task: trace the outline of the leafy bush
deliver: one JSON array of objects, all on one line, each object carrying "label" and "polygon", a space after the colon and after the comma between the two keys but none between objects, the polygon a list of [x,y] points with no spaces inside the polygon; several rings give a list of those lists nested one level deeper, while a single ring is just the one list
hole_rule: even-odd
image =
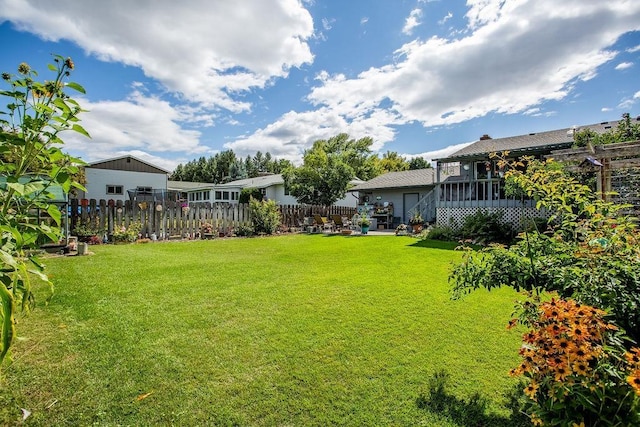
[{"label": "leafy bush", "polygon": [[72,231],[72,234],[78,237],[80,241],[84,241],[88,242],[92,236],[102,236],[106,230],[100,226],[98,216],[94,220],[89,219],[82,221],[78,222]]},{"label": "leafy bush", "polygon": [[500,242],[507,243],[513,240],[514,234],[513,228],[503,220],[504,212],[500,211],[489,212],[484,210],[479,210],[472,215],[466,216],[458,233],[463,239],[470,239],[479,244],[485,244],[495,242]]},{"label": "leafy bush", "polygon": [[254,234],[254,230],[253,226],[245,224],[241,224],[234,228],[234,233],[236,236],[245,237],[251,236]]},{"label": "leafy bush", "polygon": [[444,226],[434,225],[428,229],[423,231],[420,236],[424,236],[424,238],[434,240],[450,241],[454,241],[458,239],[458,235],[457,234],[452,226]]},{"label": "leafy bush", "polygon": [[259,201],[263,201],[263,195],[260,189],[255,187],[248,187],[242,189],[239,196],[239,203],[243,204],[247,204],[252,198]]},{"label": "leafy bush", "polygon": [[114,228],[112,236],[114,242],[123,243],[131,243],[136,241],[139,235],[141,228],[141,224],[138,222],[133,222],[127,227],[123,225],[119,227]]},{"label": "leafy bush", "polygon": [[[510,247],[492,245],[476,253],[467,247],[462,262],[451,271],[450,278],[454,298],[480,287],[489,289],[502,286],[528,291],[535,298],[521,305],[524,310],[520,320],[533,327],[521,351],[524,361],[514,374],[527,376],[530,381],[525,391],[531,401],[527,408],[535,424],[558,425],[621,425],[638,425],[638,400],[633,393],[640,394],[640,364],[625,367],[621,362],[623,350],[640,341],[640,240],[635,219],[622,214],[627,207],[598,199],[588,186],[582,184],[551,160],[539,161],[529,158],[527,170],[517,169],[524,163],[516,162],[505,176],[512,187],[535,200],[538,208],[545,208],[550,215],[547,231],[529,230],[519,236],[520,240]],[[538,304],[539,295],[555,291],[562,299],[552,305]],[[603,309],[609,313],[614,324],[603,323]],[[640,359],[640,350],[633,349],[626,357]],[[620,336],[624,331],[631,340],[623,341]],[[625,374],[633,390],[624,385]]]},{"label": "leafy bush", "polygon": [[256,233],[272,234],[277,230],[280,225],[280,212],[274,200],[260,201],[252,198],[249,202],[250,212],[251,217],[254,229]]}]

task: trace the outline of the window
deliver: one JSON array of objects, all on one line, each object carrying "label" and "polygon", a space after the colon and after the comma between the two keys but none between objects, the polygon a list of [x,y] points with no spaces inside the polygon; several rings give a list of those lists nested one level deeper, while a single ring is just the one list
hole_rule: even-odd
[{"label": "window", "polygon": [[106,194],[111,195],[122,195],[123,193],[123,186],[121,185],[107,185],[106,188]]},{"label": "window", "polygon": [[153,190],[153,188],[152,187],[142,186],[138,186],[136,189],[137,193],[140,194],[152,194]]},{"label": "window", "polygon": [[239,192],[231,192],[231,200],[235,201],[239,200]]},{"label": "window", "polygon": [[263,196],[266,196],[267,190],[266,192],[266,188],[262,188],[261,187],[260,192]]},{"label": "window", "polygon": [[229,200],[229,193],[228,191],[224,191],[222,195],[223,196],[222,199],[225,200]]},{"label": "window", "polygon": [[215,200],[221,200],[222,198],[222,192],[220,191],[215,191]]}]

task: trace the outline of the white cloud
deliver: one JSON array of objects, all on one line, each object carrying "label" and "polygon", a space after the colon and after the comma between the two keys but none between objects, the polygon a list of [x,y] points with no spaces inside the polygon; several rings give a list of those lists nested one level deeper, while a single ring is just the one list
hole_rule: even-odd
[{"label": "white cloud", "polygon": [[363,25],[365,24],[368,23],[369,19],[368,17],[363,17],[362,19],[361,17],[360,24]]},{"label": "white cloud", "polygon": [[409,17],[406,18],[405,24],[401,32],[407,35],[412,35],[413,29],[421,24],[420,19],[422,16],[422,10],[418,8],[411,10]]},{"label": "white cloud", "polygon": [[454,16],[453,15],[451,12],[448,12],[446,16],[438,22],[438,24],[443,25]]},{"label": "white cloud", "polygon": [[308,99],[316,106],[327,106],[345,118],[363,114],[385,103],[406,122],[417,121],[426,126],[458,123],[493,112],[510,114],[526,111],[546,101],[564,99],[577,81],[594,78],[599,66],[615,58],[616,53],[607,50],[623,33],[640,28],[640,3],[599,3],[586,7],[578,0],[559,3],[552,0],[529,2],[471,1],[470,28],[474,30],[465,38],[449,40],[435,37],[423,42],[415,40],[398,49],[396,63],[363,71],[355,78],[349,79],[340,74],[324,76],[310,94]]},{"label": "white cloud", "polygon": [[[183,156],[188,154],[205,153],[209,149],[200,143],[201,131],[184,129],[184,123],[208,121],[210,116],[199,116],[198,110],[182,107],[177,108],[156,97],[146,97],[141,92],[136,90],[124,101],[106,101],[92,102],[85,99],[79,99],[80,104],[87,112],[81,114],[81,125],[92,135],[90,139],[71,133],[65,133],[62,139],[66,141],[65,149],[87,161],[94,161],[135,152],[137,157],[152,159],[160,158],[159,153],[179,153]],[[172,161],[165,161],[163,166],[176,165],[180,162],[177,158]],[[156,159],[153,163],[160,165]]]},{"label": "white cloud", "polygon": [[607,107],[603,107],[602,109],[601,107],[601,112],[608,112],[612,111],[612,108]]},{"label": "white cloud", "polygon": [[365,115],[348,120],[325,106],[313,111],[301,112],[291,111],[283,115],[279,120],[256,132],[249,136],[237,139],[232,142],[225,144],[225,148],[234,150],[238,155],[243,156],[254,153],[258,150],[270,152],[274,157],[288,159],[294,162],[299,162],[305,149],[310,148],[315,140],[329,138],[343,132],[355,138],[369,136],[375,141],[371,148],[375,151],[382,149],[384,143],[392,141],[395,135],[393,125],[396,121],[392,114],[382,109],[372,111]]},{"label": "white cloud", "polygon": [[75,42],[86,51],[106,61],[115,61],[141,68],[147,76],[155,78],[171,91],[179,93],[189,100],[212,106],[219,106],[236,112],[250,109],[250,104],[235,96],[254,88],[263,88],[272,78],[287,77],[290,67],[299,67],[314,60],[307,42],[313,35],[313,22],[311,16],[298,0],[244,0],[240,2],[197,0],[157,0],[152,3],[125,0],[91,1],[60,0],[55,2],[43,2],[35,0],[0,0],[0,20],[9,19],[20,28],[35,33],[48,40],[66,39]]},{"label": "white cloud", "polygon": [[632,53],[634,53],[640,51],[640,45],[637,45],[637,46],[627,49],[627,52]]},{"label": "white cloud", "polygon": [[328,31],[328,30],[332,29],[332,25],[335,21],[335,19],[331,19],[323,18],[322,21],[322,25],[324,30]]},{"label": "white cloud", "polygon": [[640,91],[637,91],[632,97],[624,99],[618,106],[618,108],[623,110],[627,110],[631,108],[639,101],[640,101]]},{"label": "white cloud", "polygon": [[615,70],[624,70],[630,68],[634,65],[632,62],[623,62],[616,65]]}]

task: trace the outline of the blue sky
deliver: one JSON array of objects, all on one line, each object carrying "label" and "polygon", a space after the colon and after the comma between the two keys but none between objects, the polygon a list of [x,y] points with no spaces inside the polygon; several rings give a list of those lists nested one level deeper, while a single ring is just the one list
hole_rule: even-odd
[{"label": "blue sky", "polygon": [[15,73],[19,62],[28,62],[45,80],[52,53],[73,57],[76,67],[71,79],[85,86],[87,94],[78,99],[87,111],[80,117],[92,140],[69,134],[65,138],[67,151],[90,162],[130,154],[170,170],[180,163],[228,149],[243,157],[261,151],[297,162],[314,141],[345,132],[354,138],[373,137],[375,150],[438,158],[487,133],[495,138],[619,119],[623,112],[640,115],[640,3],[636,0],[446,0],[236,0],[74,1],[0,0],[0,71]]}]

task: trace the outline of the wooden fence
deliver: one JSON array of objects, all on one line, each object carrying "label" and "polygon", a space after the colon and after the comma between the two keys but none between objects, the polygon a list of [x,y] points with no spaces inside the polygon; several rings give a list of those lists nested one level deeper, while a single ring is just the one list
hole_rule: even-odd
[{"label": "wooden fence", "polygon": [[[248,204],[216,203],[203,203],[184,206],[179,202],[140,202],[86,199],[70,199],[70,207],[69,228],[72,233],[77,224],[91,224],[106,232],[110,236],[115,228],[127,227],[132,223],[138,222],[142,225],[141,232],[142,237],[155,237],[159,240],[173,238],[195,238],[200,235],[202,224],[207,223],[212,225],[214,233],[225,235],[231,235],[236,227],[252,223]],[[286,231],[302,227],[305,218],[317,214],[327,216],[335,214],[351,218],[356,212],[356,208],[333,206],[329,207],[304,205],[279,205],[281,217],[281,230]]]}]

